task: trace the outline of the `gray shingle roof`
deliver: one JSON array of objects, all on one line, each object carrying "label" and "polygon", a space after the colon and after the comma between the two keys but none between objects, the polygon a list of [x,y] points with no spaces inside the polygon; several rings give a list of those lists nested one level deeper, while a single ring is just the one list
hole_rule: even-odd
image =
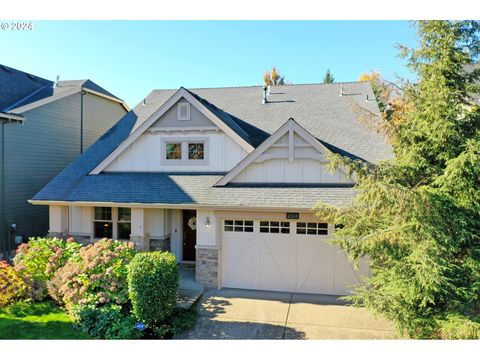
[{"label": "gray shingle roof", "polygon": [[0,64],[0,112],[8,111],[11,106],[46,86],[50,87],[54,84],[50,81],[21,71]]},{"label": "gray shingle roof", "polygon": [[[368,82],[352,82],[348,83],[291,85],[272,87],[267,104],[261,104],[263,86],[199,89],[189,89],[189,91],[224,112],[240,126],[248,135],[247,141],[256,147],[290,118],[291,116],[303,127],[332,150],[355,158],[359,158],[374,163],[394,157],[392,149],[383,135],[375,132],[365,121],[369,117],[375,116],[377,121],[380,121],[379,112],[372,89]],[[139,118],[133,130],[137,128],[162,104],[176,92],[176,90],[154,90],[146,98],[146,104],[135,107]],[[340,96],[341,86],[344,95]]]},{"label": "gray shingle roof", "polygon": [[[354,188],[346,187],[321,187],[301,186],[295,187],[284,185],[264,185],[216,187],[212,186],[224,175],[194,174],[144,173],[104,173],[94,176],[84,176],[71,192],[61,199],[65,201],[106,202],[158,204],[174,204],[223,207],[285,208],[312,209],[318,200],[335,206],[344,206],[350,202],[355,192]],[[34,199],[39,199],[43,196],[39,194]]]},{"label": "gray shingle roof", "polygon": [[[354,188],[325,186],[310,186],[263,185],[217,187],[213,186],[223,175],[217,174],[117,173],[87,174],[92,170],[167,100],[178,90],[155,90],[111,129],[36,195],[32,200],[175,204],[187,204],[201,206],[213,206],[287,208],[311,209],[317,200],[336,206],[343,206],[353,199],[355,192]],[[233,121],[240,129],[235,131],[256,147],[291,117],[331,149],[350,156],[373,162],[392,158],[391,148],[382,137],[357,118],[357,107],[374,114],[379,114],[375,101],[366,101],[367,93],[372,100],[374,96],[368,83],[343,83],[343,96],[340,96],[340,84],[291,85],[272,88],[269,103],[262,105],[262,87],[250,87],[189,90],[223,121],[234,128]]]}]

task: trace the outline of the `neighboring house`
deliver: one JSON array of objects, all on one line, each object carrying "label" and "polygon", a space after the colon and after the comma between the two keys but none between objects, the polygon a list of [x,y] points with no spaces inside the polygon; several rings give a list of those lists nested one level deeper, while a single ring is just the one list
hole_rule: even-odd
[{"label": "neighboring house", "polygon": [[326,242],[334,231],[334,224],[328,224],[314,216],[312,209],[318,201],[340,207],[350,203],[355,195],[354,182],[340,167],[331,173],[327,170],[327,154],[333,152],[372,163],[392,158],[392,147],[362,119],[364,113],[381,120],[370,84],[365,81],[339,84],[290,85],[274,87],[267,92],[259,86],[203,89],[156,90],[151,93],[86,152],[33,197],[32,204],[50,205],[50,235],[63,236],[69,234],[86,243],[105,237],[132,240],[139,250],[166,249],[175,254],[180,263],[195,263],[196,279],[209,287],[225,287],[333,294],[346,294],[348,285],[356,283],[359,275],[368,273],[365,263],[361,262],[359,273],[353,270],[344,253]]},{"label": "neighboring house", "polygon": [[0,104],[1,200],[0,231],[0,259],[15,248],[15,244],[32,236],[45,235],[48,231],[48,209],[31,205],[27,201],[115,123],[130,110],[125,103],[90,80],[67,81],[53,82],[0,64]]}]

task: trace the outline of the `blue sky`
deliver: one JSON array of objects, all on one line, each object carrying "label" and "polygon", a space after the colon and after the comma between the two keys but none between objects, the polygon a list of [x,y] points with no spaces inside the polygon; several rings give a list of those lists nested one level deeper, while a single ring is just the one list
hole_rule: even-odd
[{"label": "blue sky", "polygon": [[62,80],[89,78],[126,101],[132,107],[153,89],[188,87],[207,87],[253,85],[261,85],[263,72],[274,65],[293,83],[321,82],[328,67],[337,81],[356,81],[361,73],[374,69],[379,70],[386,79],[393,79],[397,76],[411,77],[404,60],[399,58],[395,43],[415,46],[415,33],[410,23],[405,21],[147,21],[34,21],[32,31],[0,31],[0,42],[1,50],[0,63],[53,80],[58,74]]}]

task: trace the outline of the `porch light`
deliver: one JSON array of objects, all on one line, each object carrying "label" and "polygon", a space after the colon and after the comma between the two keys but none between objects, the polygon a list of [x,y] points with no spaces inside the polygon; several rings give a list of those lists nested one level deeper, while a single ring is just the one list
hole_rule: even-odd
[{"label": "porch light", "polygon": [[205,221],[205,227],[209,228],[211,224],[210,222],[210,218],[208,216]]}]

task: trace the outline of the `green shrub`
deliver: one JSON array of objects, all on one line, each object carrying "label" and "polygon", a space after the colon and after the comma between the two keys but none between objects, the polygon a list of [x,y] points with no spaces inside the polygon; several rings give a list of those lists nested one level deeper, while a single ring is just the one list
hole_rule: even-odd
[{"label": "green shrub", "polygon": [[77,323],[77,327],[84,333],[96,338],[103,339],[139,339],[142,335],[141,331],[135,328],[136,320],[131,314],[126,314],[120,305],[110,304],[108,305],[99,307],[94,305],[82,305],[75,307],[74,314]]},{"label": "green shrub", "polygon": [[149,252],[145,253],[138,253],[131,262],[128,271],[128,277],[129,295],[132,303],[133,313],[139,320],[145,323],[147,327],[161,329],[172,313],[176,303],[176,298],[178,283],[178,272],[176,258],[172,253],[166,252]]},{"label": "green shrub", "polygon": [[457,340],[464,339],[480,339],[480,317],[475,317],[469,318],[465,316],[457,314],[450,314],[443,320],[438,321],[439,327],[438,333],[436,337],[443,339]]},{"label": "green shrub", "polygon": [[29,286],[29,297],[35,300],[43,300],[47,294],[47,281],[51,279],[54,273],[67,262],[68,259],[78,253],[81,245],[75,242],[73,238],[69,238],[67,241],[56,238],[51,239],[47,238],[30,238],[29,242],[20,245],[17,250],[14,260],[15,268],[20,276],[24,279]]},{"label": "green shrub", "polygon": [[127,275],[127,266],[136,254],[132,244],[109,239],[102,239],[81,249],[77,256],[70,258],[65,265],[59,269],[48,283],[48,292],[53,299],[70,310],[75,305],[98,305],[110,303],[129,306]]},{"label": "green shrub", "polygon": [[0,261],[0,307],[6,306],[14,302],[23,298],[27,295],[27,285],[14,268],[5,261]]}]

